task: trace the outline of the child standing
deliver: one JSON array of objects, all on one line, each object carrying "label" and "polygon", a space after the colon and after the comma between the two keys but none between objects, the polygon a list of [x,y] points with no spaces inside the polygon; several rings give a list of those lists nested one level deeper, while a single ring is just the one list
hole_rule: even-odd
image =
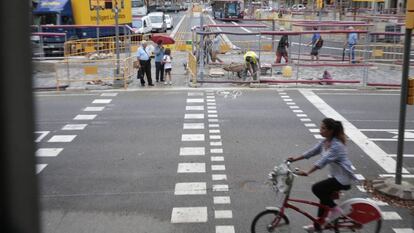
[{"label": "child standing", "polygon": [[163,59],[165,75],[165,79],[166,77],[164,84],[167,84],[172,85],[171,77],[172,63],[171,51],[168,47],[165,51]]}]

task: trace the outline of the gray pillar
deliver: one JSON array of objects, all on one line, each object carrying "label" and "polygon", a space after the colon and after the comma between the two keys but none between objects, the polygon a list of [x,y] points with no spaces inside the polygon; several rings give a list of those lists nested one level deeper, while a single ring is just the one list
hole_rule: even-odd
[{"label": "gray pillar", "polygon": [[33,109],[31,59],[30,32],[29,1],[0,1],[0,30],[8,35],[0,37],[0,49],[4,58],[0,64],[0,109],[0,132],[2,137],[0,149],[0,228],[2,232],[40,233],[37,178],[35,170],[36,160],[34,154],[34,120]]}]

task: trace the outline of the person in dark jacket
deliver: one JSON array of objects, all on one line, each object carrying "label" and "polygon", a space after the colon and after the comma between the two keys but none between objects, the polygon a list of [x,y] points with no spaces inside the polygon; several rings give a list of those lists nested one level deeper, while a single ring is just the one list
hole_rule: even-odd
[{"label": "person in dark jacket", "polygon": [[[286,34],[282,36],[278,44],[278,45],[276,53],[276,59],[275,63],[281,63],[281,58],[283,57],[285,61],[285,63],[288,63],[288,52],[287,50],[289,46],[288,38],[288,34],[287,36]],[[285,29],[284,28],[280,28],[280,31],[285,31]]]}]

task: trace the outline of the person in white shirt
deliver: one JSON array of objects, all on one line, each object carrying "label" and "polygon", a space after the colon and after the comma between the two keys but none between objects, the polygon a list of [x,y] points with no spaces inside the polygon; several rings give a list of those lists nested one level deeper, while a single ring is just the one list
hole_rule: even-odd
[{"label": "person in white shirt", "polygon": [[164,84],[167,84],[172,85],[171,77],[172,63],[171,51],[168,47],[165,51],[164,55],[163,60],[165,75],[165,80]]}]

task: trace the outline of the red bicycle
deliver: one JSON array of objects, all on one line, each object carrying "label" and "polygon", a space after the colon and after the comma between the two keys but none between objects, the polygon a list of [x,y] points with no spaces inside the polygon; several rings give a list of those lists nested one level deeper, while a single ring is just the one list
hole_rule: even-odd
[{"label": "red bicycle", "polygon": [[[325,223],[325,219],[330,207],[318,203],[306,200],[289,198],[296,173],[289,168],[290,162],[285,162],[280,165],[275,167],[273,171],[268,175],[273,188],[277,193],[285,194],[281,207],[268,207],[263,211],[256,215],[251,225],[251,233],[268,232],[290,232],[289,219],[285,213],[286,209],[291,209],[307,217],[314,223],[318,224],[323,227],[320,232],[327,230],[337,233],[342,232],[363,232],[380,233],[382,222],[382,217],[381,212],[378,206],[370,201],[362,198],[352,198],[345,201],[338,206],[343,210],[343,215],[328,223]],[[321,218],[315,217],[307,212],[292,204],[297,203],[320,207],[325,209],[324,214]],[[339,199],[339,193],[335,193],[335,199]]]}]

